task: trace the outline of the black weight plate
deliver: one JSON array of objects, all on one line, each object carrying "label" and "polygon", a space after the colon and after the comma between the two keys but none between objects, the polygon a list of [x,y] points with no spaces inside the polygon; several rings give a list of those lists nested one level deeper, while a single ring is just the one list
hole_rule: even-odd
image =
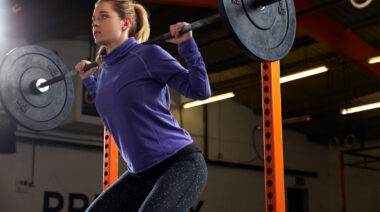
[{"label": "black weight plate", "polygon": [[70,112],[73,101],[73,84],[71,78],[60,81],[49,86],[48,91],[41,93],[33,92],[32,87],[36,80],[42,78],[48,80],[52,78],[68,72],[67,68],[58,56],[49,50],[38,46],[31,45],[17,48],[8,53],[3,60],[0,66],[0,99],[4,107],[11,117],[20,125],[28,129],[40,131],[49,130],[58,126],[66,119]]},{"label": "black weight plate", "polygon": [[255,6],[255,0],[217,0],[218,7],[221,18],[235,43],[243,50],[246,55],[252,59],[262,61],[274,61],[279,60],[286,56],[290,50],[294,41],[296,29],[296,15],[293,0],[281,0],[268,5],[264,7],[259,7]]}]

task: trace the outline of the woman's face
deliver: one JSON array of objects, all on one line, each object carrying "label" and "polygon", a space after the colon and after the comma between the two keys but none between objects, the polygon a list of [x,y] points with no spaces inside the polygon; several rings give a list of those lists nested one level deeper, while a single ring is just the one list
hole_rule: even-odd
[{"label": "woman's face", "polygon": [[92,28],[94,39],[96,44],[101,45],[111,45],[114,43],[118,43],[122,39],[122,35],[126,28],[124,19],[123,21],[113,9],[113,3],[109,2],[100,2],[96,7],[93,13],[92,24]]}]

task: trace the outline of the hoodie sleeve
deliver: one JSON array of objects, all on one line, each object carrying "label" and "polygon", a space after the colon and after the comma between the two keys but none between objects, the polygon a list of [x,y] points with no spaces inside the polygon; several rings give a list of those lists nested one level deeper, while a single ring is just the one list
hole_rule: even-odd
[{"label": "hoodie sleeve", "polygon": [[186,61],[188,69],[186,69],[174,58],[167,52],[160,47],[153,44],[148,59],[148,70],[153,78],[164,84],[168,84],[172,88],[186,97],[191,99],[202,100],[209,98],[211,95],[211,91],[205,64],[193,38],[192,38],[183,42],[178,45],[178,52]]},{"label": "hoodie sleeve", "polygon": [[84,85],[88,91],[93,100],[95,101],[96,95],[97,82],[95,77],[92,74],[91,76],[82,80],[82,81]]}]

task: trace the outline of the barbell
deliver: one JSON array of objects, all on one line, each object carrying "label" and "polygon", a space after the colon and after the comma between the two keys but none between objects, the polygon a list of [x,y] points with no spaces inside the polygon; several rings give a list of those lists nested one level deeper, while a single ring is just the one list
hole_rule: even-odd
[{"label": "barbell", "polygon": [[[74,93],[73,88],[72,77],[79,73],[75,70],[69,71],[60,58],[51,51],[39,46],[31,45],[17,48],[9,52],[4,58],[0,66],[0,100],[5,109],[18,124],[30,130],[43,131],[52,129],[60,125],[68,116],[72,106]],[[180,33],[197,30],[221,19],[230,35],[239,48],[250,58],[257,61],[274,61],[279,60],[286,56],[293,45],[296,28],[296,15],[293,0],[217,0],[219,13],[194,22],[184,27]],[[170,32],[143,43],[144,44],[157,44],[171,37]],[[98,65],[95,61],[85,66],[85,70]]]}]

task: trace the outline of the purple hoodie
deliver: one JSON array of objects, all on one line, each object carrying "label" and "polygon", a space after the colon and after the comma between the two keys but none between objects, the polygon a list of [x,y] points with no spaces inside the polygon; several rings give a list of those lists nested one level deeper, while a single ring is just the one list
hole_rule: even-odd
[{"label": "purple hoodie", "polygon": [[175,90],[188,98],[200,100],[207,99],[212,94],[204,62],[193,38],[178,44],[178,52],[186,61],[189,70],[183,68],[179,62],[159,46],[138,44],[132,36],[109,54],[100,55],[104,64],[99,69],[99,74],[97,79],[93,76],[82,80],[95,102],[96,108],[104,124],[114,138],[120,152],[132,173],[137,173],[146,170],[173,155],[181,149],[193,142],[188,132],[179,126],[177,121],[170,111],[170,97],[168,85]]}]

